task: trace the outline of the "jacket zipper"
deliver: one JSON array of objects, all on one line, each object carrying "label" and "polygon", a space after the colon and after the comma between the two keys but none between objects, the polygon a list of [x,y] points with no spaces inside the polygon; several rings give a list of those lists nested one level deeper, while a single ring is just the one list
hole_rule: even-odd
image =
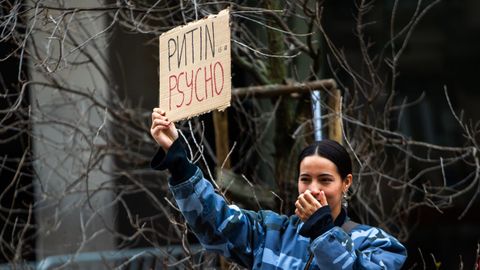
[{"label": "jacket zipper", "polygon": [[310,266],[313,259],[313,255],[311,252],[310,255],[305,267],[304,270],[308,270]]}]

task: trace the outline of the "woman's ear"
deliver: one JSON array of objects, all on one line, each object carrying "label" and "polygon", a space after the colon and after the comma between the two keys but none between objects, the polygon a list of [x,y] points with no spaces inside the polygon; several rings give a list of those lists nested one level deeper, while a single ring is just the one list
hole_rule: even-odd
[{"label": "woman's ear", "polygon": [[348,190],[352,183],[353,179],[353,178],[352,174],[349,174],[345,177],[344,182],[344,192],[346,192]]}]

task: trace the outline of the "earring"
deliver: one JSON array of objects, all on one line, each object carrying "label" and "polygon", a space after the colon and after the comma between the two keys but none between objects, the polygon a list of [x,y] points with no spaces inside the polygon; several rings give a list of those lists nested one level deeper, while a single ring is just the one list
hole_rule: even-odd
[{"label": "earring", "polygon": [[347,192],[345,191],[343,192],[342,193],[342,205],[346,210],[348,207],[348,203]]}]

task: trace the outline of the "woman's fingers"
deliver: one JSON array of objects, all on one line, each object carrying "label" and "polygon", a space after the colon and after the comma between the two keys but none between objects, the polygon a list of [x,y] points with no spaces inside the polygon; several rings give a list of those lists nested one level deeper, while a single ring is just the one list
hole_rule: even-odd
[{"label": "woman's fingers", "polygon": [[165,115],[165,111],[161,110],[161,109],[157,107],[153,109],[153,111],[160,114],[164,116]]},{"label": "woman's fingers", "polygon": [[169,127],[167,126],[160,125],[156,125],[151,128],[152,134],[158,136],[160,131],[168,130]]},{"label": "woman's fingers", "polygon": [[299,216],[301,220],[305,221],[306,220],[314,213],[320,208],[323,206],[311,193],[308,189],[305,193],[299,195],[296,202],[295,203],[296,208],[295,212],[297,216]]},{"label": "woman's fingers", "polygon": [[306,221],[307,220],[307,216],[304,209],[300,203],[298,199],[295,203],[296,209],[295,208],[295,213],[302,221]]},{"label": "woman's fingers", "polygon": [[302,208],[307,209],[309,208],[310,204],[305,198],[305,195],[303,194],[301,194],[298,198],[299,203]]},{"label": "woman's fingers", "polygon": [[317,209],[321,207],[322,205],[311,193],[308,189],[305,193],[301,194],[298,198],[301,204],[304,208],[313,208]]},{"label": "woman's fingers", "polygon": [[323,206],[328,205],[328,204],[324,191],[320,191],[320,204]]},{"label": "woman's fingers", "polygon": [[303,211],[303,207],[300,203],[298,199],[297,200],[295,203],[296,210],[297,209],[302,209]]},{"label": "woman's fingers", "polygon": [[158,126],[159,125],[168,127],[169,126],[171,122],[169,121],[167,121],[163,119],[155,119],[153,122],[154,126]]},{"label": "woman's fingers", "polygon": [[163,130],[168,129],[169,127],[169,126],[172,122],[170,121],[164,116],[157,112],[153,112],[152,115],[152,125],[151,127],[152,129],[160,125],[166,127],[161,129]]},{"label": "woman's fingers", "polygon": [[154,108],[152,114],[152,122],[156,119],[160,119],[167,120],[168,122],[168,118],[165,116],[165,112],[164,111],[159,109],[160,108]]},{"label": "woman's fingers", "polygon": [[309,190],[307,190],[304,194],[303,198],[304,197],[306,201],[306,202],[310,204],[311,205],[315,206],[316,209],[321,208],[319,207],[323,206],[323,203],[321,203],[313,196]]},{"label": "woman's fingers", "polygon": [[168,121],[168,118],[167,117],[156,112],[153,112],[152,115],[152,121],[154,121],[156,119],[160,119]]},{"label": "woman's fingers", "polygon": [[157,117],[161,115],[158,108],[154,108],[152,114],[152,122],[155,118],[156,117]]}]

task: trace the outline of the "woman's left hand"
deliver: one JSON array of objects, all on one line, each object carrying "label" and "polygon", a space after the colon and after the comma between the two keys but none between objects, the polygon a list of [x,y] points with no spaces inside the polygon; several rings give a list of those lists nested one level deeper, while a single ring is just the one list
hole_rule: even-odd
[{"label": "woman's left hand", "polygon": [[319,197],[320,201],[318,201],[311,193],[309,189],[303,193],[299,195],[295,204],[296,207],[295,214],[304,222],[314,213],[320,208],[324,206],[328,205],[324,192],[320,191]]}]

